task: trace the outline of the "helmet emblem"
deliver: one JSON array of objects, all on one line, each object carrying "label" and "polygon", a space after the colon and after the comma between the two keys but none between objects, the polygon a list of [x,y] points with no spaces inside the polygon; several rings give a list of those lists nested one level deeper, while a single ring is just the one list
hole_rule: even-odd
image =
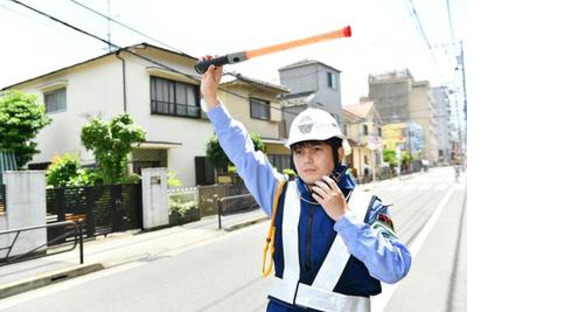
[{"label": "helmet emblem", "polygon": [[298,125],[298,127],[300,131],[302,134],[309,133],[311,132],[313,125],[313,123],[309,123],[311,124],[306,124]]}]

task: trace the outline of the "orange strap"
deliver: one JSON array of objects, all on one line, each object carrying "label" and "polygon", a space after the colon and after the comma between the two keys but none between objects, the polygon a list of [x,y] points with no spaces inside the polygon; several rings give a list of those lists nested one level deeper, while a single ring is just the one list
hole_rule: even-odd
[{"label": "orange strap", "polygon": [[[286,182],[285,180],[281,180],[275,195],[272,209],[271,222],[266,241],[263,254],[262,273],[262,277],[267,277],[271,273],[273,265],[274,243],[274,237],[276,229],[275,225],[275,221],[277,213],[278,203],[283,189]],[[267,253],[270,248],[270,261],[267,269],[266,270]]]}]

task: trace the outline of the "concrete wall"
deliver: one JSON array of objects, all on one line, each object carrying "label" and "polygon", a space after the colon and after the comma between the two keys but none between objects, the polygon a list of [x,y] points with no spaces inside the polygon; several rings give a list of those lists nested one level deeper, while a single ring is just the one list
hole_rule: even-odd
[{"label": "concrete wall", "polygon": [[[6,213],[0,220],[0,230],[16,229],[46,224],[46,196],[45,171],[10,171],[3,174],[4,183],[6,186]],[[37,230],[27,231],[20,234],[16,243],[10,254],[10,257],[25,253],[41,245],[46,244],[47,240],[46,229],[42,228]],[[14,239],[15,234],[0,236],[0,246],[5,247]],[[7,251],[3,249],[0,253],[0,257],[4,257]]]},{"label": "concrete wall", "polygon": [[169,202],[167,190],[167,177],[166,168],[147,168],[142,170],[142,185],[143,207],[143,227],[145,230],[165,226],[169,224]]},{"label": "concrete wall", "polygon": [[280,80],[280,84],[288,87],[292,94],[300,93],[310,91],[318,91],[318,84],[319,86],[317,71],[318,69],[315,63],[310,65],[279,70]]},{"label": "concrete wall", "polygon": [[[342,126],[344,122],[342,112],[341,91],[340,72],[321,63],[317,62],[311,62],[301,66],[279,70],[280,78],[280,84],[289,87],[292,94],[310,91],[316,91],[316,96],[309,102],[309,107],[320,108],[332,114]],[[327,73],[332,72],[336,78],[336,89],[328,88]],[[286,122],[290,127],[291,119]]]}]

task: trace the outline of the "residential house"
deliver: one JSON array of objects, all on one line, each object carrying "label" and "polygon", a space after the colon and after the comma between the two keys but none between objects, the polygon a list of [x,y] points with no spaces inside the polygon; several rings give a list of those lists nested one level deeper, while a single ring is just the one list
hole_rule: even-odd
[{"label": "residential house", "polygon": [[236,74],[235,79],[231,81],[222,83],[221,87],[226,90],[222,91],[220,97],[227,105],[228,109],[232,116],[244,124],[248,131],[256,133],[261,137],[266,149],[267,155],[271,164],[281,172],[285,169],[290,168],[290,150],[285,147],[286,139],[280,135],[280,123],[282,119],[282,110],[279,100],[280,96],[289,92],[286,87],[273,84]]},{"label": "residential house", "polygon": [[345,134],[352,149],[352,153],[348,156],[347,160],[353,169],[354,173],[359,181],[370,181],[374,176],[379,177],[385,174],[382,170],[383,166],[382,151],[382,122],[377,112],[374,108],[374,103],[369,101],[343,107],[343,115],[346,122],[344,129]]},{"label": "residential house", "polygon": [[[205,146],[214,129],[200,106],[200,77],[193,68],[197,58],[145,43],[128,47],[6,87],[0,90],[17,89],[37,95],[46,104],[46,112],[52,119],[52,123],[41,130],[37,138],[38,147],[40,151],[27,166],[31,169],[46,169],[54,156],[65,153],[78,153],[84,166],[95,165],[94,155],[82,146],[80,138],[81,128],[88,122],[90,117],[97,116],[107,120],[120,113],[129,113],[136,123],[147,130],[146,141],[133,149],[129,169],[137,174],[146,167],[167,167],[169,171],[174,171],[185,186],[215,183],[214,169],[209,165],[205,156]],[[242,120],[248,129],[266,137],[269,149],[276,152],[282,145],[278,132],[279,115],[274,111],[279,105],[276,99],[287,92],[285,88],[249,79],[239,76],[221,87],[219,96],[227,102],[233,117]],[[238,98],[233,100],[233,94],[237,94]]]},{"label": "residential house", "polygon": [[284,130],[287,135],[292,121],[298,114],[309,107],[322,109],[330,113],[338,122],[342,127],[343,123],[340,80],[340,71],[319,61],[306,59],[283,67],[279,69],[280,83],[290,89],[290,93],[282,96]]}]

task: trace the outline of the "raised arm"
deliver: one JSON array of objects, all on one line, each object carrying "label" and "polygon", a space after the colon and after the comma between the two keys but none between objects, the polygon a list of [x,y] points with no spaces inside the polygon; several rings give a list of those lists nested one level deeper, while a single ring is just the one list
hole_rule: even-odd
[{"label": "raised arm", "polygon": [[[214,127],[220,144],[225,153],[236,167],[239,174],[244,181],[246,186],[257,202],[267,215],[271,216],[272,205],[274,194],[283,176],[274,169],[269,162],[265,154],[260,151],[255,151],[254,146],[249,134],[243,125],[239,121],[232,119],[229,113],[223,104],[217,99],[217,90],[222,74],[222,68],[211,65],[208,70],[202,77],[201,91],[207,107],[207,114]],[[212,57],[203,57],[204,60]]]}]

